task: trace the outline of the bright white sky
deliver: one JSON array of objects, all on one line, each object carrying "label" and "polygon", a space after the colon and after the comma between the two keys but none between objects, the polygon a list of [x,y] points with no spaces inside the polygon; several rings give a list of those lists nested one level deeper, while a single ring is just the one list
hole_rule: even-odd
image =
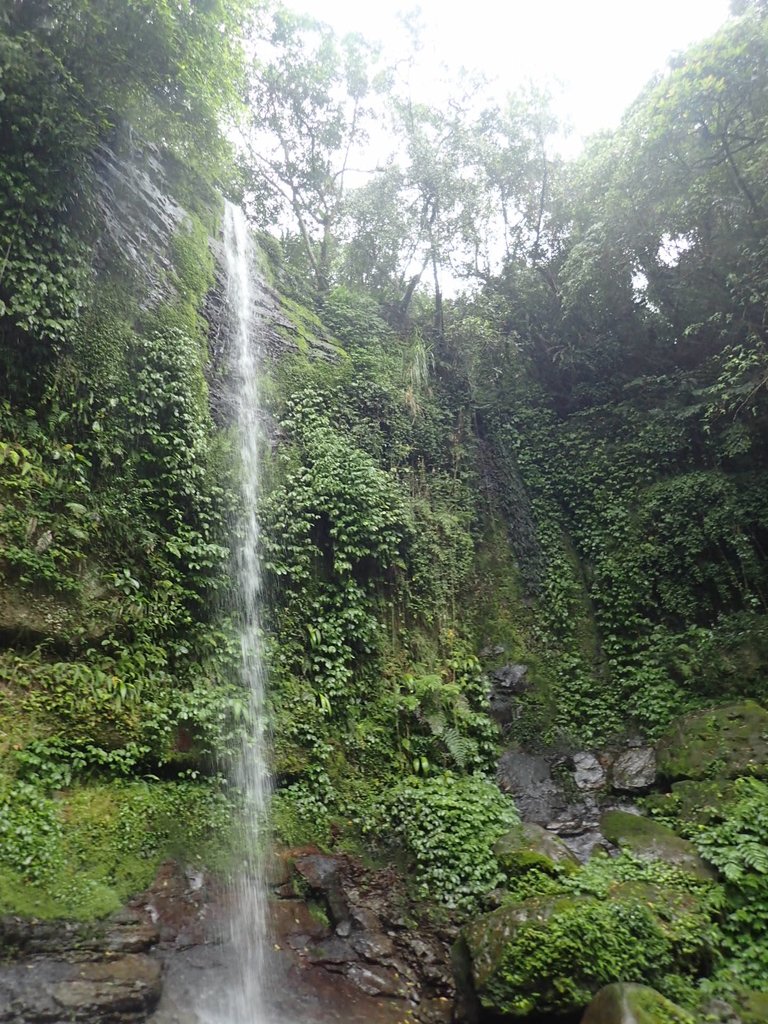
[{"label": "bright white sky", "polygon": [[[729,0],[498,0],[423,0],[420,4],[425,43],[423,76],[426,83],[436,78],[440,64],[478,70],[497,81],[500,96],[528,80],[553,88],[556,112],[572,125],[573,136],[568,149],[578,148],[579,140],[596,131],[615,127],[622,113],[656,71],[663,70],[670,55],[714,32],[727,19]],[[410,9],[409,0],[294,0],[288,5],[331,24],[339,34],[355,31],[382,43],[388,55],[406,54],[397,12]],[[417,92],[426,100],[437,98],[425,94],[420,86]]]}]

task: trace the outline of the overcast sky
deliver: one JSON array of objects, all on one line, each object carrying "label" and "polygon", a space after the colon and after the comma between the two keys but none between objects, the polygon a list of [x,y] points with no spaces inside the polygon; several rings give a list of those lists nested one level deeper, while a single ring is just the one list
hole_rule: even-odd
[{"label": "overcast sky", "polygon": [[[428,83],[441,63],[480,71],[497,80],[500,95],[527,80],[553,87],[556,111],[572,125],[573,136],[569,148],[577,148],[581,137],[617,124],[622,112],[654,73],[664,68],[669,56],[715,31],[728,18],[728,0],[583,0],[465,0],[460,4],[445,0],[422,0],[420,5],[426,45],[422,59],[424,81]],[[355,30],[383,43],[388,54],[405,53],[402,30],[398,26],[397,12],[411,8],[399,0],[296,0],[289,5],[330,23],[341,34]]]}]

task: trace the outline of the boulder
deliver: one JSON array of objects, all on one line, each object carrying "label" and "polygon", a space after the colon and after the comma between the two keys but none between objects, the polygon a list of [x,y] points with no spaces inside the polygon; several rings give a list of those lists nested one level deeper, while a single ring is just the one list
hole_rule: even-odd
[{"label": "boulder", "polygon": [[616,884],[608,897],[577,895],[532,899],[504,906],[471,922],[462,932],[453,956],[465,1006],[478,1002],[482,1011],[512,1018],[573,1014],[582,1011],[602,987],[630,976],[655,985],[670,973],[696,975],[708,960],[707,919],[690,893],[636,883]]},{"label": "boulder", "polygon": [[574,782],[578,789],[590,791],[602,789],[605,785],[607,780],[607,773],[605,767],[596,754],[589,752],[579,752],[572,756]]},{"label": "boulder", "polygon": [[560,838],[542,827],[532,823],[524,823],[502,836],[495,844],[493,850],[501,867],[511,876],[517,876],[533,869],[539,870],[554,876],[575,870],[579,863],[577,859]]},{"label": "boulder", "polygon": [[652,747],[639,746],[622,752],[615,759],[612,767],[611,780],[613,788],[622,791],[635,791],[647,789],[654,784],[656,776],[656,753]]},{"label": "boulder", "polygon": [[695,1020],[688,1012],[671,1002],[654,989],[647,986],[637,984],[617,983],[602,988],[589,1005],[580,1024],[695,1024]]},{"label": "boulder", "polygon": [[668,780],[699,780],[715,778],[734,778],[744,775],[768,776],[768,711],[752,700],[745,701],[684,716],[674,721],[657,745],[658,770],[661,776]]},{"label": "boulder", "polygon": [[685,780],[673,783],[668,793],[657,793],[645,799],[644,805],[647,810],[666,818],[673,818],[683,823],[696,825],[709,824],[721,817],[724,808],[736,799],[735,782],[724,779],[699,781]]},{"label": "boulder", "polygon": [[665,825],[643,816],[622,811],[615,810],[605,813],[601,819],[601,832],[611,842],[644,860],[659,860],[675,866],[701,879],[712,879],[716,877],[715,871],[707,866],[691,843],[677,835]]},{"label": "boulder", "polygon": [[297,873],[312,890],[325,899],[331,919],[339,934],[343,936],[349,935],[352,925],[349,906],[342,882],[343,859],[321,854],[310,854],[296,858],[294,866]]},{"label": "boulder", "polygon": [[552,776],[550,758],[542,755],[529,754],[516,747],[505,751],[500,758],[497,774],[499,787],[512,796],[523,820],[545,825],[566,812],[570,803],[561,783]]}]

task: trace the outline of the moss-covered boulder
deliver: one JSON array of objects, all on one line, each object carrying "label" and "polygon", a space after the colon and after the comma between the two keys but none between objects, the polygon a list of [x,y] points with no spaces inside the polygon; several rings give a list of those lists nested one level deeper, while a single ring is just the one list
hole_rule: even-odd
[{"label": "moss-covered boulder", "polygon": [[674,722],[659,742],[657,748],[657,762],[660,775],[669,780],[699,780],[718,777],[733,778],[743,775],[768,775],[768,711],[754,701],[745,701],[680,717]]},{"label": "moss-covered boulder", "polygon": [[537,870],[553,876],[574,871],[579,867],[578,860],[561,839],[540,826],[532,823],[523,823],[501,837],[492,848],[502,869],[513,878],[532,870]]},{"label": "moss-covered boulder", "polygon": [[581,1024],[696,1024],[693,1016],[667,999],[654,989],[644,985],[617,983],[602,988],[590,1004],[581,1020]]},{"label": "moss-covered boulder", "polygon": [[612,843],[645,860],[660,860],[680,868],[700,879],[713,879],[716,874],[701,858],[692,844],[661,823],[640,815],[619,811],[610,811],[602,816],[600,824],[601,833]]},{"label": "moss-covered boulder", "polygon": [[768,1019],[768,993],[748,990],[741,990],[731,1001],[731,1005],[735,1009],[742,1024],[764,1024]]},{"label": "moss-covered boulder", "polygon": [[734,782],[726,779],[714,779],[701,781],[683,780],[673,783],[668,792],[652,794],[643,800],[643,808],[650,813],[677,820],[685,825],[705,825],[721,817],[723,808],[736,800]]},{"label": "moss-covered boulder", "polygon": [[672,974],[694,976],[704,968],[709,956],[706,921],[693,896],[638,883],[617,885],[608,899],[583,894],[531,899],[501,908],[472,922],[463,930],[455,952],[458,978],[468,977],[473,995],[485,1011],[514,1018],[551,1014],[571,1014],[582,1011],[603,986],[620,981],[646,982],[661,989]]}]

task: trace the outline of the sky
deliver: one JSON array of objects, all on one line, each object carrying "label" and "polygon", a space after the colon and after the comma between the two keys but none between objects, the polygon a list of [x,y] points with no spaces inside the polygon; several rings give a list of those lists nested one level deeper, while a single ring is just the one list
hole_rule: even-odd
[{"label": "sky", "polygon": [[[478,70],[494,80],[500,96],[527,81],[552,88],[555,111],[572,126],[567,150],[578,150],[581,140],[594,132],[615,127],[625,109],[655,72],[663,70],[670,55],[713,33],[728,17],[729,0],[582,0],[465,0],[460,4],[445,0],[420,0],[425,43],[418,94],[426,99],[424,85],[436,80],[440,65]],[[294,0],[288,5],[331,24],[339,34],[355,31],[382,43],[389,54],[405,53],[404,33],[398,22],[398,12],[413,8],[404,0]]]}]

